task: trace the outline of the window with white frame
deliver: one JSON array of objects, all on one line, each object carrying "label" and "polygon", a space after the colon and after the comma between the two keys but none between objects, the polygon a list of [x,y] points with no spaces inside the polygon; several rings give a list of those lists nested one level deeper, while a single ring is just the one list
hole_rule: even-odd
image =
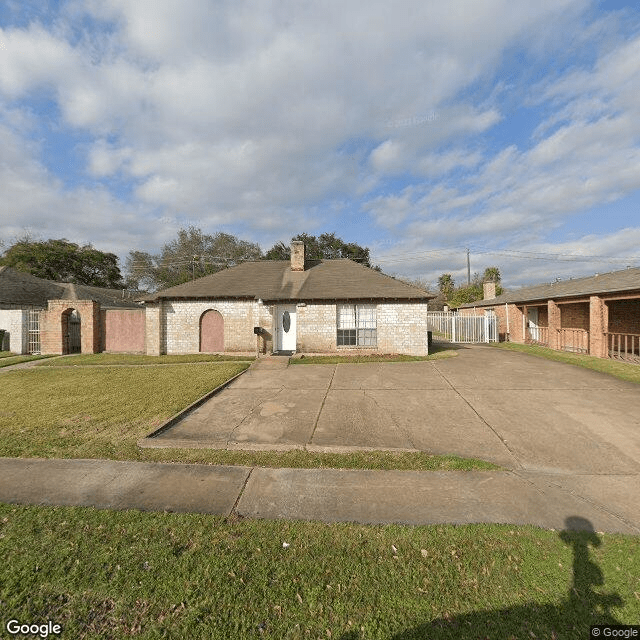
[{"label": "window with white frame", "polygon": [[337,307],[337,346],[377,347],[377,328],[376,309],[375,305],[367,304],[339,304]]}]

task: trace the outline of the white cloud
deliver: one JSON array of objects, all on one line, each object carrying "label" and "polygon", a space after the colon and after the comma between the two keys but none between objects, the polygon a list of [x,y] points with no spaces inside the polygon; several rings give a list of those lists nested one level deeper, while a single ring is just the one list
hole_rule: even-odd
[{"label": "white cloud", "polygon": [[[172,232],[171,225],[148,231],[154,216],[198,221],[205,227],[238,225],[242,236],[263,241],[345,220],[355,206],[331,209],[331,202],[364,199],[363,212],[394,237],[411,236],[411,242],[462,242],[474,235],[489,240],[542,241],[572,213],[625,195],[640,188],[638,168],[640,40],[631,38],[616,44],[614,31],[607,31],[608,45],[591,68],[579,67],[539,84],[525,100],[539,109],[530,146],[490,138],[497,125],[508,125],[509,113],[501,107],[501,91],[491,91],[506,51],[545,61],[563,46],[567,23],[576,28],[576,47],[599,33],[581,21],[585,0],[544,0],[533,4],[503,0],[436,2],[331,1],[327,3],[136,0],[75,0],[64,5],[52,25],[0,30],[0,114],[21,160],[2,178],[12,196],[12,216],[24,223],[79,230],[74,218],[90,198],[90,188],[72,188],[43,168],[39,145],[28,145],[28,115],[22,124],[13,100],[26,100],[42,91],[57,101],[62,117],[56,125],[90,137],[84,178],[95,178],[96,230],[113,237],[103,221],[113,219],[128,231],[113,242],[124,247],[123,237],[151,243]],[[131,202],[120,202],[99,181],[112,176],[131,183]],[[96,24],[78,39],[76,28],[87,16]],[[60,211],[57,225],[43,219],[40,210]]]},{"label": "white cloud", "polygon": [[84,67],[81,54],[73,49],[67,42],[56,37],[40,26],[33,25],[28,29],[0,29],[0,43],[2,43],[0,59],[0,91],[10,98],[19,97],[34,87],[41,86],[54,90],[65,77],[73,75]]}]

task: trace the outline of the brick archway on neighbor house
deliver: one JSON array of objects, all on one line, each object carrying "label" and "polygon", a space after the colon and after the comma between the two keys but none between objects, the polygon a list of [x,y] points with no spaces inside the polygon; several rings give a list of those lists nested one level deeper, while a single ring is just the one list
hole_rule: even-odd
[{"label": "brick archway on neighbor house", "polygon": [[[49,300],[47,310],[41,313],[40,326],[41,354],[63,354],[75,352],[86,353],[96,353],[100,351],[100,304],[91,300]],[[75,343],[71,335],[73,320],[72,314],[75,309],[80,319],[80,329],[79,344]]]},{"label": "brick archway on neighbor house", "polygon": [[224,320],[222,315],[217,310],[209,309],[202,314],[200,318],[200,332],[199,351],[204,353],[219,352],[224,351]]},{"label": "brick archway on neighbor house", "polygon": [[72,354],[81,352],[81,346],[82,324],[81,317],[77,310],[72,307],[62,312],[61,317],[62,349],[62,354]]}]

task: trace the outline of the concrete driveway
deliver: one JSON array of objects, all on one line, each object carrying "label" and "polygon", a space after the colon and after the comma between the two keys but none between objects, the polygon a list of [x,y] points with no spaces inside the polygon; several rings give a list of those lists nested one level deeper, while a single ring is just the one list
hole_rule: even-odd
[{"label": "concrete driveway", "polygon": [[509,469],[551,474],[636,475],[640,468],[640,388],[636,385],[581,368],[485,346],[472,346],[460,349],[456,358],[422,362],[321,365],[287,365],[287,359],[269,358],[258,361],[240,378],[160,435],[146,440],[145,446],[176,446],[242,449],[285,449],[304,448],[314,451],[349,451],[355,449],[419,450],[439,454],[455,454],[492,461]]},{"label": "concrete driveway", "polygon": [[34,504],[59,504],[231,514],[247,517],[420,524],[482,522],[525,524],[561,529],[581,521],[590,530],[640,534],[640,387],[598,373],[521,354],[480,346],[460,349],[457,358],[429,362],[352,365],[288,365],[286,359],[263,358],[221,392],[153,438],[146,438],[145,446],[184,446],[246,449],[293,448],[334,451],[369,448],[418,449],[434,453],[453,453],[496,461],[508,470],[459,472],[334,469],[289,469],[81,460],[0,459],[0,501]]}]

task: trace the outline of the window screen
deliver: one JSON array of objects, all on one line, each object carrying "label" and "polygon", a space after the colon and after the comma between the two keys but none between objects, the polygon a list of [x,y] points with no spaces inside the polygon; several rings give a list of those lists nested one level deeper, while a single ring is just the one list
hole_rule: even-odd
[{"label": "window screen", "polygon": [[337,306],[337,346],[351,346],[374,347],[377,345],[377,330],[376,309],[375,305],[360,305],[346,304]]}]

